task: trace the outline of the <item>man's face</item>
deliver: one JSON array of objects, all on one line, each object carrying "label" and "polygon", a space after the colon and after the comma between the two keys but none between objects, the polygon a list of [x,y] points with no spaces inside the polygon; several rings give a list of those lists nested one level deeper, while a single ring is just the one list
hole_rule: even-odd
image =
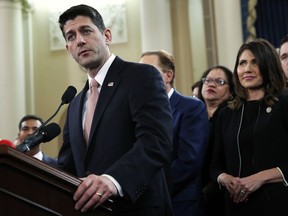
[{"label": "man's face", "polygon": [[148,64],[153,66],[158,70],[162,77],[162,79],[164,83],[166,90],[167,94],[171,88],[170,83],[173,77],[173,73],[172,70],[169,70],[165,72],[164,71],[161,67],[160,64],[159,57],[156,55],[145,55],[140,59],[139,63],[141,63]]},{"label": "man's face", "polygon": [[41,126],[41,122],[39,120],[31,119],[30,120],[24,121],[22,122],[21,127],[21,128],[18,135],[17,142],[15,142],[15,144],[16,146],[23,142],[28,136],[32,135],[35,130]]},{"label": "man's face", "polygon": [[109,29],[106,29],[102,34],[99,30],[94,24],[89,17],[83,16],[78,16],[73,20],[68,20],[65,25],[63,30],[65,35],[66,41],[66,47],[67,49],[76,61],[78,63],[82,66],[87,69],[96,69],[102,67],[102,66],[110,56],[109,45],[112,38],[111,33]]},{"label": "man's face", "polygon": [[284,71],[286,77],[288,80],[288,42],[285,42],[280,48],[279,54],[282,67],[282,68]]}]

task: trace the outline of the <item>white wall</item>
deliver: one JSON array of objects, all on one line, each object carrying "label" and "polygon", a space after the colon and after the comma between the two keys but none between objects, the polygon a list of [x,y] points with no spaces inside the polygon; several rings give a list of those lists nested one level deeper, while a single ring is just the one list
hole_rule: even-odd
[{"label": "white wall", "polygon": [[216,35],[217,39],[218,59],[220,64],[224,65],[233,70],[238,50],[243,42],[242,36],[241,19],[240,0],[214,0],[215,13]]}]

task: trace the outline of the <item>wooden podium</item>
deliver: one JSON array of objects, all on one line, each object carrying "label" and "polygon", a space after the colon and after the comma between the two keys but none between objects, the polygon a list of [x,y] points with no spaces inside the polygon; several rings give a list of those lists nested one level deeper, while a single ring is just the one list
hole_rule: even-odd
[{"label": "wooden podium", "polygon": [[35,158],[30,157],[12,148],[5,145],[0,145],[0,211],[0,215],[7,216],[14,216],[18,215],[29,216],[52,216],[56,215],[71,216],[85,215],[101,216],[112,215],[112,212],[110,208],[104,205],[99,207],[95,211],[87,213],[82,213],[74,209],[73,195],[81,181],[77,178],[66,173],[58,169],[52,167]]}]

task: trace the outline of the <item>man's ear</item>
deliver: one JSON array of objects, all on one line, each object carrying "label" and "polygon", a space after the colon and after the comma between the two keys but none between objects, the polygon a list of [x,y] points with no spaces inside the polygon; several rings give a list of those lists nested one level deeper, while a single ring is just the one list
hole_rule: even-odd
[{"label": "man's ear", "polygon": [[169,69],[169,70],[165,72],[166,76],[166,82],[167,80],[170,84],[170,82],[173,78],[173,74],[174,75],[172,70]]},{"label": "man's ear", "polygon": [[112,41],[112,34],[110,29],[105,29],[104,31],[105,39],[106,37],[105,41],[106,39],[106,45],[110,45]]}]

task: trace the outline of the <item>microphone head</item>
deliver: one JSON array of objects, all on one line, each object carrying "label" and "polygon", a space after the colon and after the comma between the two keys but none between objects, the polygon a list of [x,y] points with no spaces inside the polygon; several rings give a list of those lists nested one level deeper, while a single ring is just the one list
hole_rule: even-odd
[{"label": "microphone head", "polygon": [[14,143],[9,140],[5,139],[0,139],[0,145],[5,145],[9,146],[13,148],[15,148],[15,145],[13,144]]},{"label": "microphone head", "polygon": [[39,133],[43,134],[43,139],[42,141],[43,143],[51,141],[53,139],[60,134],[61,130],[59,125],[55,123],[50,123],[41,130],[40,129]]},{"label": "microphone head", "polygon": [[73,86],[69,86],[64,93],[61,99],[62,103],[62,104],[66,104],[70,103],[75,96],[77,92],[76,88]]}]

